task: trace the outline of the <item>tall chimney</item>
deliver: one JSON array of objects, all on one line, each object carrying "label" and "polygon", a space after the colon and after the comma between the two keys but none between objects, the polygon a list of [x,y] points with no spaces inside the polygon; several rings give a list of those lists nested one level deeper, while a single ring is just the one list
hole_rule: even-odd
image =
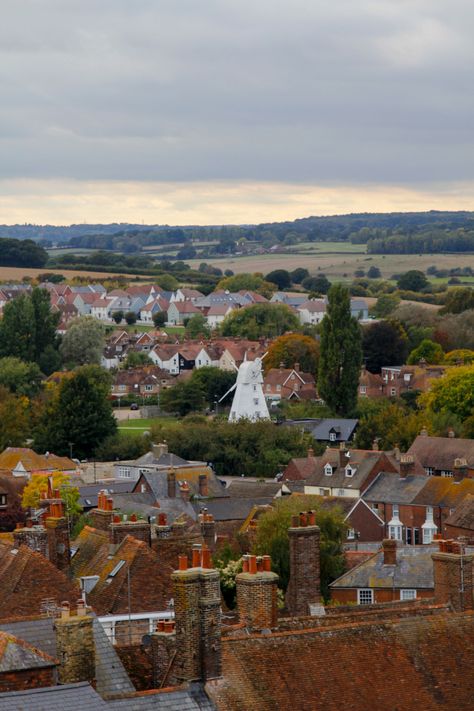
[{"label": "tall chimney", "polygon": [[189,502],[191,498],[191,491],[189,485],[186,481],[180,481],[179,484],[180,493],[181,497],[184,502]]},{"label": "tall chimney", "polygon": [[271,629],[277,627],[277,591],[278,575],[271,571],[271,561],[270,556],[264,556],[260,559],[250,555],[244,557],[243,572],[236,575],[237,606],[241,620],[250,631],[256,630]]},{"label": "tall chimney", "polygon": [[319,605],[321,601],[320,586],[320,529],[315,523],[315,513],[312,511],[292,517],[291,525],[288,531],[290,550],[290,578],[286,596],[286,604],[290,614],[294,616],[305,616],[311,613],[311,605]]},{"label": "tall chimney", "polygon": [[204,542],[211,551],[212,553],[215,552],[216,546],[216,526],[213,514],[209,514],[205,510],[200,516],[201,535],[202,535]]},{"label": "tall chimney", "polygon": [[208,478],[207,474],[199,474],[199,495],[202,497],[207,497],[209,496],[208,491]]},{"label": "tall chimney", "polygon": [[48,536],[46,529],[43,525],[33,525],[29,519],[24,527],[20,527],[13,531],[14,547],[18,548],[23,545],[34,551],[41,553],[44,557],[49,559]]},{"label": "tall chimney", "polygon": [[466,458],[456,458],[454,461],[453,473],[453,477],[455,481],[460,481],[468,476],[468,464]]},{"label": "tall chimney", "polygon": [[117,545],[128,535],[146,543],[151,548],[151,524],[142,519],[138,519],[136,515],[132,514],[128,520],[124,520],[120,516],[116,514],[110,526],[109,533],[109,537],[111,545]]},{"label": "tall chimney", "polygon": [[91,510],[90,514],[92,521],[92,526],[97,529],[108,532],[114,516],[113,505],[113,499],[108,494],[106,489],[99,491],[97,508]]},{"label": "tall chimney", "polygon": [[400,458],[400,478],[404,479],[409,475],[413,473],[414,463],[414,459],[413,455],[406,454],[402,454]]},{"label": "tall chimney", "polygon": [[70,563],[70,543],[68,522],[64,514],[64,504],[59,494],[59,491],[55,491],[56,498],[52,500],[49,506],[49,513],[45,519],[45,527],[47,532],[49,555],[49,560],[60,570],[68,570]]},{"label": "tall chimney", "polygon": [[153,444],[152,447],[152,451],[154,458],[158,460],[164,455],[168,453],[168,446],[166,442],[162,442],[157,445]]},{"label": "tall chimney", "polygon": [[176,652],[176,645],[175,622],[160,620],[158,623],[156,631],[151,635],[151,649],[153,676],[153,687],[157,688],[171,684],[176,680],[168,676],[172,661]]},{"label": "tall chimney", "polygon": [[339,467],[344,468],[347,464],[349,460],[348,452],[347,452],[344,441],[340,444],[339,453]]},{"label": "tall chimney", "polygon": [[439,552],[432,554],[435,592],[435,602],[444,604],[449,603],[455,611],[471,610],[474,608],[473,601],[473,564],[474,554],[464,555],[462,543],[439,540]]},{"label": "tall chimney", "polygon": [[383,551],[383,565],[391,565],[393,566],[397,564],[397,541],[393,539],[384,539],[382,543]]},{"label": "tall chimney", "polygon": [[176,498],[176,476],[174,468],[172,468],[167,470],[167,492],[168,498]]},{"label": "tall chimney", "polygon": [[203,681],[221,677],[221,632],[220,579],[218,571],[211,568],[210,553],[206,547],[194,547],[193,552],[193,567],[187,568],[187,555],[180,556],[179,569],[172,573],[176,630],[176,675],[179,680],[186,681],[198,680]]},{"label": "tall chimney", "polygon": [[93,683],[95,679],[95,647],[93,629],[93,618],[87,613],[83,599],[77,602],[77,611],[70,610],[68,603],[63,603],[62,607],[61,618],[55,620],[57,655],[60,661],[58,673],[60,684],[68,684],[80,682],[88,682]]}]

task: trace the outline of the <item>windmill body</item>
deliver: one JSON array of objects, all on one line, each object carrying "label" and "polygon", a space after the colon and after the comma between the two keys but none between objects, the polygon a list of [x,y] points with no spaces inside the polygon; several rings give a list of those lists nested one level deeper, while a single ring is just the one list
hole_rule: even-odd
[{"label": "windmill body", "polygon": [[246,360],[239,366],[236,382],[234,386],[235,392],[229,417],[229,422],[234,422],[241,419],[247,419],[251,421],[256,421],[262,419],[270,419],[269,413],[263,391],[263,387],[262,358],[257,358],[251,362]]}]

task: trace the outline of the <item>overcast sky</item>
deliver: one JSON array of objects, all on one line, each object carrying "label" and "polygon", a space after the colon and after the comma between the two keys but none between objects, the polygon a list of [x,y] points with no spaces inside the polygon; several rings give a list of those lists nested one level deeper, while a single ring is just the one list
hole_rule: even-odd
[{"label": "overcast sky", "polygon": [[468,0],[111,0],[3,0],[0,27],[0,222],[142,221],[179,223],[244,222],[357,210],[474,208],[474,2]]}]

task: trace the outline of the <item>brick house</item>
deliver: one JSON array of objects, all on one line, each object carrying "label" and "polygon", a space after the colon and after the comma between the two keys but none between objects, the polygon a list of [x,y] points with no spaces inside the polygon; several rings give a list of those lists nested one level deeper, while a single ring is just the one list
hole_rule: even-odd
[{"label": "brick house", "polygon": [[22,492],[28,481],[27,477],[13,477],[10,471],[4,469],[0,474],[0,532],[6,532],[14,530],[17,523],[25,523],[25,513],[21,505]]},{"label": "brick house", "polygon": [[166,371],[156,366],[149,366],[147,367],[118,371],[115,376],[111,389],[111,394],[113,398],[124,397],[131,394],[141,398],[145,398],[158,395],[162,390],[172,386],[175,382],[175,378]]},{"label": "brick house", "polygon": [[455,509],[446,519],[444,523],[444,530],[446,537],[454,539],[463,538],[467,539],[470,543],[474,542],[474,494],[468,494]]},{"label": "brick house", "polygon": [[282,400],[315,400],[317,397],[315,379],[312,374],[300,371],[299,364],[295,364],[295,368],[272,368],[265,374],[263,387],[265,398],[270,401],[275,402]]},{"label": "brick house", "polygon": [[434,587],[432,553],[438,547],[398,547],[396,541],[390,540],[384,540],[382,550],[376,553],[369,558],[347,572],[330,584],[331,599],[343,604],[356,603],[360,605],[427,598],[432,598],[434,593]]},{"label": "brick house", "polygon": [[463,476],[474,477],[474,440],[468,439],[456,438],[453,431],[446,437],[430,437],[424,429],[421,434],[417,436],[407,453],[417,458],[420,462],[429,476],[436,476],[451,477],[455,476],[455,469],[464,466],[463,461],[467,462]]}]

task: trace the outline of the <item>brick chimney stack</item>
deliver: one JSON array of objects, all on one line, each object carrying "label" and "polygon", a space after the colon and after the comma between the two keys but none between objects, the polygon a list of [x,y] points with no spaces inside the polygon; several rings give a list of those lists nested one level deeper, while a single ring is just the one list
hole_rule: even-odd
[{"label": "brick chimney stack", "polygon": [[384,539],[382,543],[383,551],[383,565],[391,565],[393,566],[397,564],[397,541],[392,539]]},{"label": "brick chimney stack", "polygon": [[414,459],[413,455],[406,454],[402,454],[400,458],[400,478],[404,479],[413,473],[414,465]]},{"label": "brick chimney stack", "polygon": [[289,529],[290,561],[290,578],[286,596],[286,604],[291,616],[302,616],[309,615],[311,611],[310,605],[319,605],[321,601],[320,586],[320,529],[315,523],[315,515],[314,511],[302,512],[299,516],[292,516],[292,522]]},{"label": "brick chimney stack", "polygon": [[69,527],[64,511],[64,503],[61,498],[59,490],[55,490],[54,496],[49,505],[49,512],[46,516],[44,524],[47,533],[49,554],[49,560],[60,570],[64,571],[69,569],[70,561],[70,550]]},{"label": "brick chimney stack", "polygon": [[463,544],[450,540],[439,540],[439,552],[432,554],[435,592],[435,602],[444,604],[449,603],[455,611],[474,610],[473,597],[473,564],[474,554],[465,555],[463,551]]},{"label": "brick chimney stack", "polygon": [[109,530],[109,540],[112,545],[119,545],[127,535],[129,535],[144,542],[151,547],[151,524],[133,514],[127,520],[118,514],[115,514]]},{"label": "brick chimney stack", "polygon": [[166,442],[162,442],[157,445],[153,444],[152,447],[152,452],[155,459],[160,459],[163,455],[168,454],[168,446]]},{"label": "brick chimney stack", "polygon": [[56,636],[57,656],[60,661],[58,673],[58,680],[60,684],[67,684],[81,682],[95,683],[95,647],[93,629],[93,618],[88,614],[83,600],[78,600],[76,610],[70,610],[69,603],[65,602],[62,606],[61,617],[54,622]]},{"label": "brick chimney stack", "polygon": [[175,681],[173,676],[171,680],[167,675],[176,650],[176,643],[175,620],[160,620],[157,625],[156,631],[151,636],[151,645],[153,678],[153,684],[154,688],[159,688],[163,686],[170,685]]},{"label": "brick chimney stack", "polygon": [[201,534],[205,543],[212,553],[216,550],[216,526],[213,514],[208,514],[206,508],[200,513],[199,518],[201,530]]},{"label": "brick chimney stack", "polygon": [[176,476],[174,468],[170,468],[167,472],[167,492],[168,498],[176,498]]},{"label": "brick chimney stack", "polygon": [[248,555],[243,557],[243,571],[236,576],[237,606],[241,621],[245,623],[246,627],[251,631],[276,628],[277,624],[277,591],[278,575],[271,571],[271,561],[270,556],[257,557],[252,555]]},{"label": "brick chimney stack", "polygon": [[339,450],[339,465],[341,468],[345,468],[345,467],[349,461],[350,457],[349,458],[349,453],[346,449],[345,444],[344,442],[341,442]]},{"label": "brick chimney stack", "polygon": [[172,530],[171,525],[168,524],[167,515],[166,513],[159,513],[158,517],[158,521],[155,528],[156,535],[158,539],[163,539],[170,538],[172,534]]},{"label": "brick chimney stack", "polygon": [[191,497],[191,491],[189,485],[186,481],[180,481],[179,484],[180,493],[181,497],[184,502],[189,502]]},{"label": "brick chimney stack", "polygon": [[113,499],[108,494],[106,489],[99,491],[98,496],[98,503],[96,509],[91,510],[90,515],[92,519],[92,523],[93,527],[99,530],[106,531],[108,532],[114,516],[113,505]]},{"label": "brick chimney stack", "polygon": [[14,547],[18,548],[23,545],[34,551],[40,553],[49,560],[48,535],[46,529],[43,524],[37,525],[33,525],[32,521],[28,519],[24,527],[20,523],[14,532],[13,530]]},{"label": "brick chimney stack", "polygon": [[455,481],[460,481],[468,476],[468,464],[466,458],[456,458],[454,461],[453,473],[453,477]]},{"label": "brick chimney stack", "polygon": [[199,477],[199,495],[202,497],[207,497],[209,496],[208,489],[208,478],[207,474],[200,474]]},{"label": "brick chimney stack", "polygon": [[193,545],[192,567],[188,568],[187,555],[179,556],[179,569],[172,574],[174,590],[174,601],[176,628],[176,663],[178,680],[187,681],[197,680],[204,681],[221,677],[221,619],[220,596],[220,579],[218,571],[211,568],[211,558],[209,549],[205,546]]},{"label": "brick chimney stack", "polygon": [[314,456],[314,449],[311,447],[309,447],[307,451],[307,458],[313,458]]}]

